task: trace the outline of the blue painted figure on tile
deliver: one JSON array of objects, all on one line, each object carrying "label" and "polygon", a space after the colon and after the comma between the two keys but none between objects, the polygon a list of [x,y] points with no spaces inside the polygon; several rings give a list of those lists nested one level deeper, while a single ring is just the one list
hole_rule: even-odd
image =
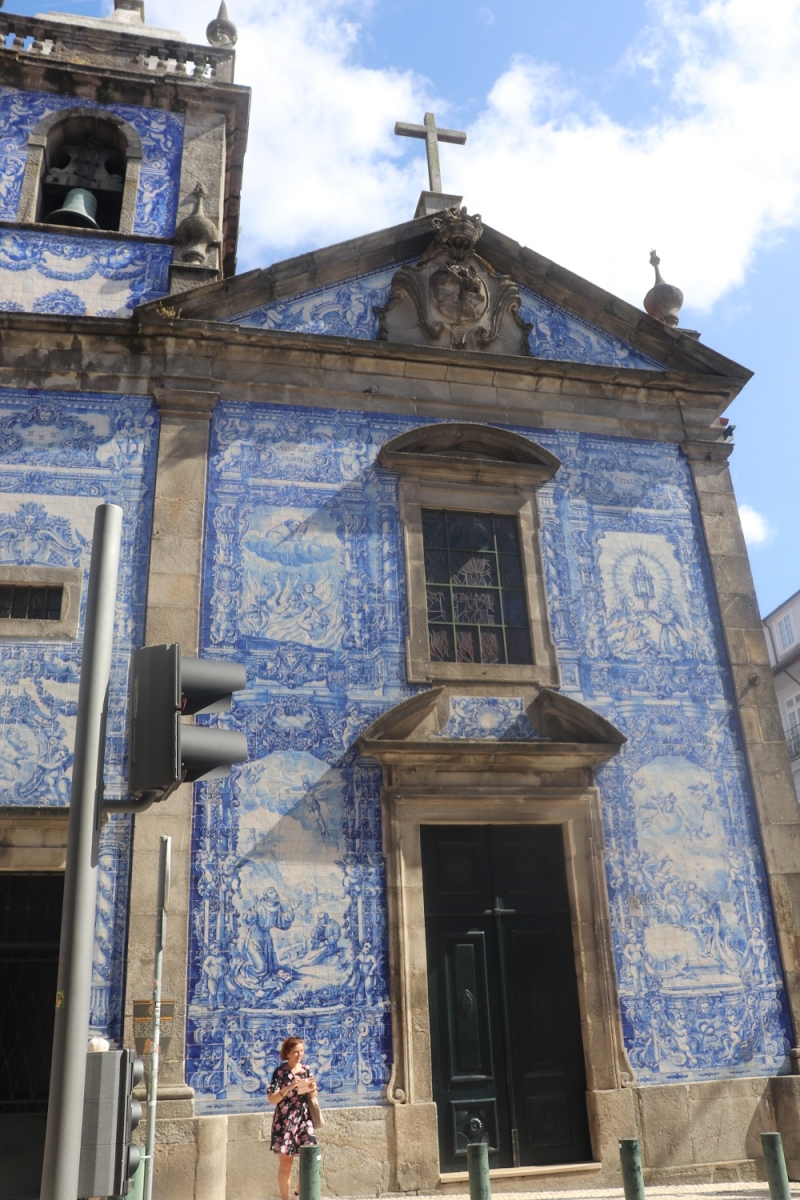
[{"label": "blue painted figure on tile", "polygon": [[282,981],[291,977],[289,972],[281,969],[272,938],[272,929],[289,930],[295,914],[281,902],[276,887],[269,887],[261,898],[243,913],[241,921],[244,931],[240,940],[241,963],[237,976],[237,981],[245,991],[257,998],[271,990],[279,990]]},{"label": "blue painted figure on tile", "polygon": [[310,954],[308,959],[312,963],[320,963],[330,960],[335,960],[339,958],[341,951],[340,941],[342,932],[340,924],[324,910],[318,917],[309,941]]}]

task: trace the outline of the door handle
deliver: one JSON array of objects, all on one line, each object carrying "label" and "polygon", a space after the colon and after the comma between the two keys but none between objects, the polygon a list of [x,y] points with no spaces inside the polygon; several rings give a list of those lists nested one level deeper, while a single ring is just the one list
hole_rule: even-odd
[{"label": "door handle", "polygon": [[493,916],[511,915],[515,914],[517,910],[510,908],[501,908],[498,907],[490,909],[484,910],[484,915],[495,915]]}]

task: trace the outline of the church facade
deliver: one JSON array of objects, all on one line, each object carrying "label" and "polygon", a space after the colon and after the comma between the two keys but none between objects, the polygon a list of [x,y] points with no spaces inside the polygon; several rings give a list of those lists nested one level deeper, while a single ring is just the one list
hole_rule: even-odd
[{"label": "church facade", "polygon": [[[185,653],[244,663],[249,683],[224,721],[247,734],[249,759],[228,778],[187,786],[136,818],[114,814],[102,828],[92,1030],[131,1046],[133,1001],[150,995],[158,835],[173,835],[173,881],[164,986],[177,1008],[161,1083],[156,1190],[169,1198],[261,1196],[274,1170],[266,1089],[284,1036],[303,1036],[326,1109],[324,1189],[340,1196],[463,1186],[468,1142],[488,1142],[496,1191],[617,1183],[619,1137],[639,1136],[647,1179],[668,1181],[754,1179],[762,1130],[780,1129],[793,1175],[800,1169],[797,927],[800,819],[729,471],[725,411],[750,374],[676,326],[667,284],[648,315],[503,236],[453,198],[429,191],[408,223],[237,277],[234,257],[249,94],[233,83],[235,29],[221,10],[204,48],[144,24],[140,0],[118,0],[112,19],[11,18],[0,55],[3,171],[0,175],[0,879],[12,911],[55,913],[63,861],[83,612],[94,506],[108,499],[124,507],[124,540],[105,774],[108,795],[125,795],[127,668],[133,647],[179,641]],[[36,1144],[47,1075],[30,1057],[0,1093],[0,1118]],[[27,967],[12,976],[40,1025],[53,999],[25,984]],[[16,1062],[27,1034],[22,1003],[5,1052]]]}]

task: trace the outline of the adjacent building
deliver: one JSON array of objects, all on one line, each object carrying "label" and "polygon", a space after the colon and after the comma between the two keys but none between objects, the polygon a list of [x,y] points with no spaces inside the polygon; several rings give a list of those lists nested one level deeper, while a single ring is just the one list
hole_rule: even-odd
[{"label": "adjacent building", "polygon": [[793,595],[764,618],[763,622],[778,701],[791,762],[795,788],[800,799],[800,592]]},{"label": "adjacent building", "polygon": [[237,277],[235,255],[249,94],[233,82],[235,29],[222,8],[204,48],[145,25],[141,0],[118,0],[112,18],[8,17],[0,61],[3,169],[0,173],[0,847],[0,965],[18,996],[3,1030],[0,1117],[26,1154],[4,1164],[6,1180],[34,1161],[47,1091],[47,1040],[93,508],[104,499],[123,505],[125,530],[104,784],[111,797],[126,794],[127,660],[137,645],[166,643],[246,666],[248,685],[225,720],[247,734],[250,760],[228,778],[184,787],[142,815],[112,817],[102,827],[92,1023],[96,1032],[132,1045],[132,1002],[150,993],[158,835],[170,832],[175,850],[164,993],[176,1000],[175,1028],[161,1078],[157,1194],[168,1198],[261,1196],[274,1168],[266,1090],[282,1037],[302,1035],[327,1109],[324,1189],[334,1195],[431,1190],[463,1180],[469,1141],[491,1145],[495,1190],[618,1183],[618,1138],[638,1135],[650,1180],[754,1179],[762,1130],[780,1128],[793,1175],[800,1171],[798,804],[727,462],[732,448],[722,415],[750,374],[676,325],[680,294],[658,277],[643,312],[504,236],[451,196],[431,190],[408,222]]}]

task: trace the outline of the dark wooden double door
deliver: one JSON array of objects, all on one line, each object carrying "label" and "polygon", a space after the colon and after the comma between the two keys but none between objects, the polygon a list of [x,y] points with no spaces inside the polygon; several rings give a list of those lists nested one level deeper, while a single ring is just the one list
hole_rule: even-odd
[{"label": "dark wooden double door", "polygon": [[438,1108],[441,1169],[465,1170],[468,1142],[488,1142],[492,1168],[588,1161],[591,1157],[585,1098],[585,1072],[562,836],[558,826],[424,826],[421,831],[432,1050],[433,1096]]}]

